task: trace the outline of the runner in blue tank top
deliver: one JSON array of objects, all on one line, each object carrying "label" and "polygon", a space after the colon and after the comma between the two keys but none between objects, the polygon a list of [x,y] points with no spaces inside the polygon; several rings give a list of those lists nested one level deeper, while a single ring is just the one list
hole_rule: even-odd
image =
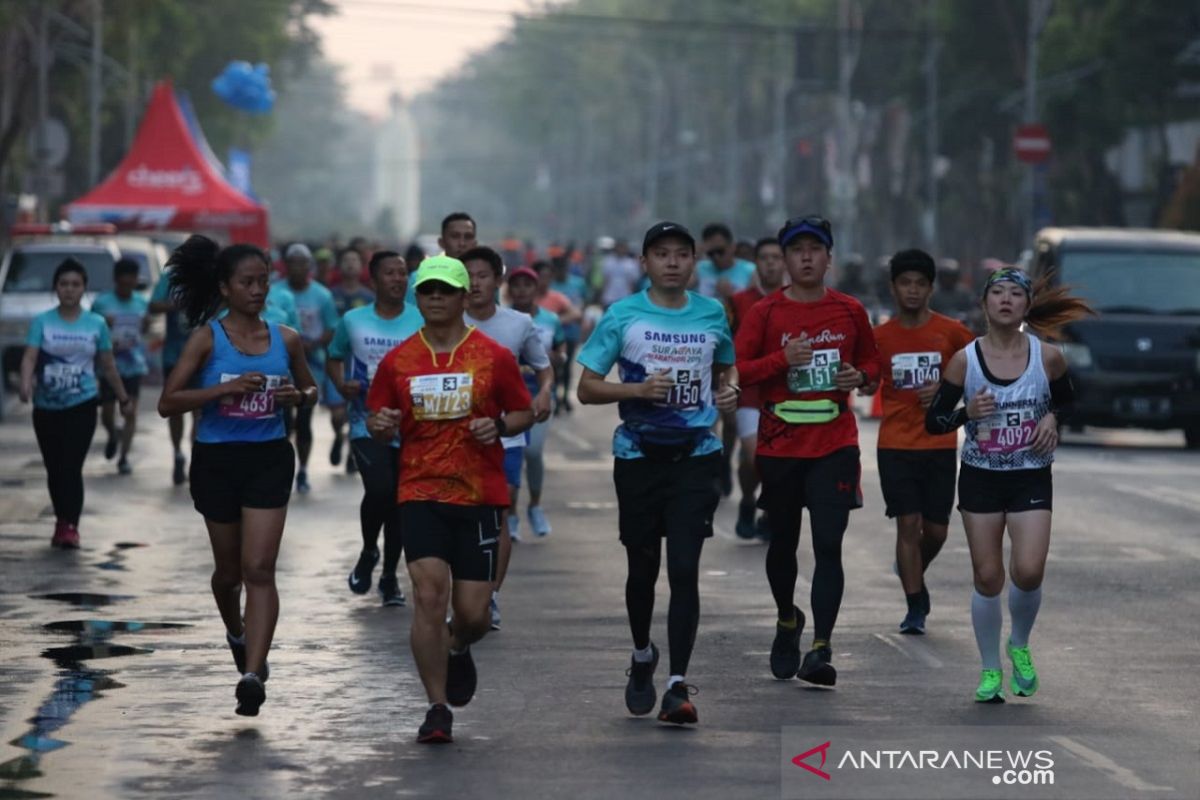
[{"label": "runner in blue tank top", "polygon": [[378,251],[370,258],[369,271],[377,293],[375,303],[350,310],[340,320],[328,350],[327,372],[338,391],[348,402],[351,451],[363,483],[364,491],[360,512],[363,546],[357,563],[348,579],[350,590],[359,595],[370,590],[372,572],[380,557],[377,541],[380,528],[384,529],[384,563],[378,586],[384,606],[404,606],[406,601],[397,581],[396,570],[403,552],[397,500],[399,440],[387,443],[375,441],[367,430],[365,399],[378,364],[389,351],[417,332],[424,322],[416,304],[405,303],[409,278],[405,261],[395,251]]},{"label": "runner in blue tank top", "polygon": [[[236,690],[237,714],[255,716],[265,699],[264,683],[268,677],[267,657],[279,611],[274,573],[295,467],[295,455],[287,439],[282,414],[284,407],[313,407],[318,393],[298,332],[261,319],[268,291],[269,264],[265,253],[250,245],[238,244],[221,250],[214,241],[196,234],[175,250],[170,260],[172,292],[193,331],[161,394],[158,409],[162,417],[200,409],[201,414],[189,472],[194,506],[204,517],[215,559],[212,588],[240,677]],[[247,591],[244,616],[239,602],[243,585]],[[223,304],[229,313],[218,319]]]},{"label": "runner in blue tank top", "polygon": [[[1004,268],[993,273],[984,285],[982,303],[988,325],[987,333],[953,356],[943,372],[942,381],[925,416],[928,432],[941,435],[966,425],[958,487],[959,503],[971,557],[974,577],[971,617],[983,667],[974,700],[981,703],[1004,703],[1000,645],[1002,623],[1001,594],[1004,586],[1003,539],[1006,528],[1011,539],[1009,606],[1012,626],[1006,650],[1012,663],[1011,688],[1015,696],[1030,697],[1039,689],[1039,679],[1030,654],[1029,638],[1041,604],[1041,588],[1050,541],[1052,498],[1051,462],[1058,443],[1057,429],[1074,398],[1062,350],[1022,331],[1022,324],[1040,335],[1054,334],[1061,326],[1094,312],[1083,301],[1069,295],[1063,287],[1047,288],[1044,280],[1035,285],[1019,268]],[[966,406],[956,408],[965,393]]]}]

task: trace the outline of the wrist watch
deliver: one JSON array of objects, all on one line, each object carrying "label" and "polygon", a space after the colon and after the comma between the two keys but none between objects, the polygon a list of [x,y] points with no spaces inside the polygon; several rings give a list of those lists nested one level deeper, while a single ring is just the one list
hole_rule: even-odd
[{"label": "wrist watch", "polygon": [[507,426],[503,417],[499,416],[493,419],[496,427],[498,436],[504,438],[507,434]]},{"label": "wrist watch", "polygon": [[869,376],[865,370],[860,369],[858,370],[860,377],[860,387],[865,387],[870,383]]}]

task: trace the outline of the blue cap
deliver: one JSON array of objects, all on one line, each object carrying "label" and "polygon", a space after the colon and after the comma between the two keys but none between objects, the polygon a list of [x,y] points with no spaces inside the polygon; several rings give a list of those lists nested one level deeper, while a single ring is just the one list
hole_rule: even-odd
[{"label": "blue cap", "polygon": [[811,235],[820,241],[828,248],[832,249],[833,245],[832,227],[830,222],[822,217],[814,215],[799,218],[789,219],[779,231],[777,236],[780,246],[785,248],[796,238],[802,235]]}]

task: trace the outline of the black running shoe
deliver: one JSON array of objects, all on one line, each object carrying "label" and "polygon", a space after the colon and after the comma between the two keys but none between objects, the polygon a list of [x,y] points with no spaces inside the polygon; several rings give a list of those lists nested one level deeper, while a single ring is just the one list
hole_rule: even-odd
[{"label": "black running shoe", "polygon": [[449,653],[448,662],[446,687],[447,699],[451,706],[460,707],[467,705],[472,699],[477,687],[477,670],[469,648],[464,652],[459,654]]},{"label": "black running shoe", "polygon": [[352,592],[358,594],[366,594],[371,587],[372,575],[373,570],[379,559],[379,549],[362,550],[360,556],[353,570],[350,574],[348,580],[349,587]]},{"label": "black running shoe", "polygon": [[756,509],[754,503],[743,500],[739,505],[737,521],[735,527],[735,532],[738,538],[743,539],[753,539],[755,536],[755,517]]},{"label": "black running shoe", "polygon": [[117,452],[119,443],[116,434],[109,436],[104,451],[104,456],[106,460],[112,460],[115,456]]},{"label": "black running shoe", "polygon": [[800,667],[800,639],[805,623],[805,616],[799,608],[794,606],[794,610],[796,625],[792,630],[781,626],[777,621],[776,632],[770,655],[770,666],[773,676],[780,680],[788,680],[795,677]]},{"label": "black running shoe", "polygon": [[172,476],[173,485],[178,486],[183,484],[187,480],[186,471],[186,460],[182,453],[176,453],[174,460],[174,464]]},{"label": "black running shoe", "polygon": [[676,724],[693,724],[698,722],[698,715],[697,710],[689,697],[698,693],[696,688],[681,681],[673,686],[664,693],[658,721]]},{"label": "black running shoe", "polygon": [[417,743],[434,744],[453,743],[452,728],[453,716],[451,711],[444,704],[435,704],[428,711],[424,723],[419,727],[417,739]]},{"label": "black running shoe", "polygon": [[266,699],[266,695],[262,680],[253,673],[246,673],[237,684],[235,695],[238,702],[236,713],[243,716],[257,716],[260,707]]},{"label": "black running shoe", "polygon": [[337,466],[341,463],[342,457],[342,452],[344,440],[342,435],[339,431],[335,436],[329,457],[331,465]]},{"label": "black running shoe", "polygon": [[382,606],[404,607],[406,604],[406,598],[398,583],[397,577],[393,574],[389,575],[384,574],[379,580],[378,589],[382,599]]},{"label": "black running shoe", "polygon": [[625,702],[630,713],[640,716],[650,713],[654,708],[657,698],[653,683],[653,675],[659,660],[659,649],[651,642],[652,658],[649,662],[640,662],[631,657],[631,664],[625,673],[629,678],[625,691]]},{"label": "black running shoe", "polygon": [[823,686],[832,686],[836,684],[837,673],[831,662],[832,658],[831,649],[827,646],[811,650],[806,654],[797,675],[800,679],[813,684]]}]

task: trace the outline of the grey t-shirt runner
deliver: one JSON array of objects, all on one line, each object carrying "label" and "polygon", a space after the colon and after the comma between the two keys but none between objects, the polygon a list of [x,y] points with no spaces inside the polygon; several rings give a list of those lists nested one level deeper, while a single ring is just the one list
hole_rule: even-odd
[{"label": "grey t-shirt runner", "polygon": [[[484,321],[475,319],[468,313],[464,313],[464,320],[467,325],[476,327],[487,336],[510,350],[520,363],[527,365],[536,370],[541,370],[550,366],[550,360],[543,343],[531,316],[506,307],[498,306],[494,315]],[[503,438],[502,442],[505,448],[522,447],[527,443],[525,433],[516,436]]]}]

